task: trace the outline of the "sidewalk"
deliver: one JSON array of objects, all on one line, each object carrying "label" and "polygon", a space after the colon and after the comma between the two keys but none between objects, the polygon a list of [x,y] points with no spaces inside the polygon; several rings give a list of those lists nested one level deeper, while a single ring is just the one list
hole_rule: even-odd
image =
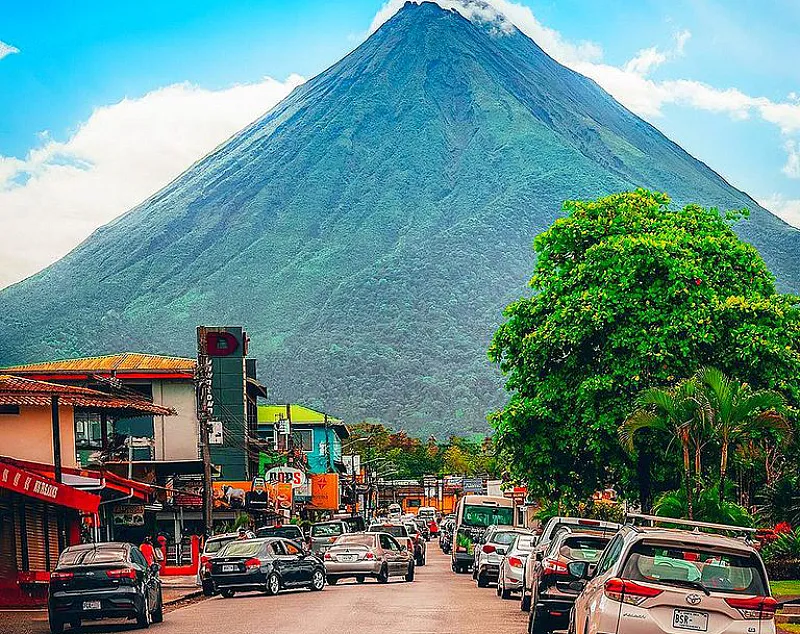
[{"label": "sidewalk", "polygon": [[195,576],[161,576],[163,597],[164,603],[166,605],[182,600],[196,597],[201,595],[201,588],[197,585]]}]

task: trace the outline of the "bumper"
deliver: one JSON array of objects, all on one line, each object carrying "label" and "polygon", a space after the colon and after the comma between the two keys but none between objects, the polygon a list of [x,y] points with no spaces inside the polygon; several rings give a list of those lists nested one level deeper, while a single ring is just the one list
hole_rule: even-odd
[{"label": "bumper", "polygon": [[538,612],[548,621],[549,629],[566,629],[568,626],[570,612],[574,604],[574,599],[564,598],[566,599],[550,599],[542,597],[536,605]]},{"label": "bumper", "polygon": [[499,565],[493,563],[481,562],[478,568],[478,574],[484,576],[485,578],[496,579],[499,577]]},{"label": "bumper", "polygon": [[453,560],[456,564],[461,565],[466,565],[471,566],[474,562],[473,556],[469,553],[463,553],[453,552]]},{"label": "bumper", "polygon": [[378,576],[382,563],[379,561],[347,562],[334,562],[326,561],[324,564],[326,574],[334,576]]},{"label": "bumper", "polygon": [[215,589],[226,588],[235,588],[244,589],[265,587],[269,572],[260,570],[249,572],[230,574],[212,574],[210,578],[213,582]]},{"label": "bumper", "polygon": [[507,590],[513,592],[522,592],[523,586],[523,580],[517,577],[513,577],[505,573],[503,580],[503,587]]},{"label": "bumper", "polygon": [[[142,609],[144,604],[144,597],[137,592],[134,587],[123,587],[108,591],[77,591],[57,592],[50,596],[48,606],[50,614],[61,619],[67,619],[71,617],[90,618],[115,617],[126,617],[134,615]],[[84,603],[90,601],[100,601],[101,609],[84,609]]]}]

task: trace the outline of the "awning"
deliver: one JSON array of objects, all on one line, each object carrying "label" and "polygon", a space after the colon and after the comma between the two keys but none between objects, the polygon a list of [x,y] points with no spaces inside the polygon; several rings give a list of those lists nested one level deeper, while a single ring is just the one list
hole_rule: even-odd
[{"label": "awning", "polygon": [[66,507],[89,513],[96,513],[99,507],[100,496],[85,492],[63,483],[59,483],[41,474],[22,468],[4,460],[0,460],[0,487],[21,495],[33,498],[48,503]]}]

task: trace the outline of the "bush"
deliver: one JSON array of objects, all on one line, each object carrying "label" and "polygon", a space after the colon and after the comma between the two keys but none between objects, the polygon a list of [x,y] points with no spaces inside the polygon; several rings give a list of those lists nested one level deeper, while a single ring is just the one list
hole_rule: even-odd
[{"label": "bush", "polygon": [[763,547],[761,553],[765,562],[788,561],[800,561],[800,528],[793,531],[783,533],[779,533],[775,539]]},{"label": "bush", "polygon": [[[693,502],[693,520],[746,527],[753,527],[754,521],[750,513],[742,506],[730,501],[719,502],[718,486],[714,486],[703,489]],[[685,491],[683,489],[676,491],[669,491],[662,494],[656,501],[654,505],[654,514],[663,517],[688,519],[688,509]]]}]

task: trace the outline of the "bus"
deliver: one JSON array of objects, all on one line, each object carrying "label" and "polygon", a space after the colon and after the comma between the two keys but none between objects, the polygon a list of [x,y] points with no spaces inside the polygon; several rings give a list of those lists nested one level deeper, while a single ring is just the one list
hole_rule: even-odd
[{"label": "bus", "polygon": [[514,503],[512,499],[502,497],[478,495],[466,495],[458,502],[456,510],[456,522],[453,535],[453,544],[451,554],[451,566],[453,571],[457,573],[467,572],[474,560],[474,546],[481,538],[489,526],[496,525],[514,526]]}]

